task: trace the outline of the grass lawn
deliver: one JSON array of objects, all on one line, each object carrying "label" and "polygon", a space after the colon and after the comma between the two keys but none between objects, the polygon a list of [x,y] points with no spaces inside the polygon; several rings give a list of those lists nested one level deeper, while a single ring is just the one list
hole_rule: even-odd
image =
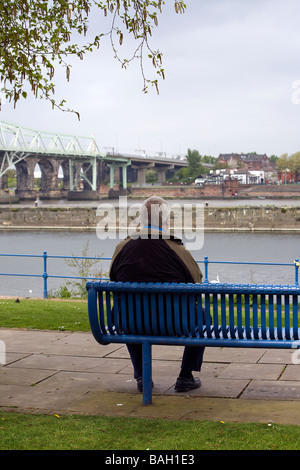
[{"label": "grass lawn", "polygon": [[87,301],[56,300],[54,299],[45,300],[29,299],[20,299],[19,303],[11,299],[0,299],[0,326],[6,328],[26,328],[35,329],[58,330],[81,331],[90,331],[87,309]]},{"label": "grass lawn", "polygon": [[208,421],[180,421],[161,419],[146,420],[146,419],[86,416],[32,415],[16,413],[0,412],[0,450],[102,450],[248,450],[294,450],[299,449],[300,434],[300,427],[278,425],[212,422]]},{"label": "grass lawn", "polygon": [[[43,449],[68,449],[137,450],[145,449],[156,450],[215,450],[219,449],[234,450],[244,449],[251,450],[286,450],[300,449],[300,426],[290,426],[273,424],[212,422],[208,421],[181,421],[161,419],[146,420],[133,418],[57,415],[42,415],[0,412],[0,450]],[[90,331],[87,313],[87,301],[77,301],[21,299],[19,303],[11,299],[0,299],[0,328],[24,328],[50,330]]]}]

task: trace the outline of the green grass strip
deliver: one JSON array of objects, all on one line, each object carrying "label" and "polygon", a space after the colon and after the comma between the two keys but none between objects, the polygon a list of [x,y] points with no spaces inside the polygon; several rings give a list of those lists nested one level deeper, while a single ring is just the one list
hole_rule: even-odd
[{"label": "green grass strip", "polygon": [[89,321],[88,320],[87,301],[49,300],[25,299],[20,299],[19,303],[12,299],[0,299],[0,327],[7,328],[24,328],[35,329],[81,331],[90,331]]},{"label": "green grass strip", "polygon": [[300,434],[300,426],[250,423],[234,423],[202,421],[177,421],[162,419],[152,419],[84,416],[68,415],[35,415],[15,413],[0,412],[0,450],[147,450],[283,450],[299,450]]}]

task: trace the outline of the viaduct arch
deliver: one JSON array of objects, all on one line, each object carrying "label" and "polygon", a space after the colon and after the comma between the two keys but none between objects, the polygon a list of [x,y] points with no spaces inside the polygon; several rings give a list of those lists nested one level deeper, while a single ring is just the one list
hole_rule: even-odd
[{"label": "viaduct arch", "polygon": [[[7,191],[7,170],[14,166],[16,170],[17,182],[16,195],[21,199],[35,199],[38,194],[40,198],[49,199],[55,198],[84,199],[97,199],[99,195],[99,188],[104,181],[109,181],[110,190],[113,194],[115,185],[121,185],[123,193],[127,193],[127,182],[136,183],[143,185],[145,181],[145,173],[147,168],[153,168],[157,170],[159,183],[165,182],[165,176],[168,171],[174,172],[183,166],[187,166],[187,161],[168,159],[162,156],[130,155],[131,154],[101,152],[93,137],[83,137],[49,133],[20,127],[0,120],[0,192]],[[41,174],[41,184],[38,193],[35,187],[35,169],[38,164]],[[59,173],[60,169],[64,175],[61,179]]]}]

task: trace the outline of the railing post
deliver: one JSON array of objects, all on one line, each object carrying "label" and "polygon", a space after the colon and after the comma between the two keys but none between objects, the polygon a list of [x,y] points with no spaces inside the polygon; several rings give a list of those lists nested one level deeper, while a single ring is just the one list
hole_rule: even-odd
[{"label": "railing post", "polygon": [[208,283],[208,258],[206,255],[204,258],[204,268],[205,270],[204,283]]},{"label": "railing post", "polygon": [[47,251],[44,251],[43,254],[43,258],[44,270],[43,274],[44,284],[44,299],[46,299],[48,298],[47,289],[47,280],[48,276],[47,271]]},{"label": "railing post", "polygon": [[295,268],[295,284],[298,285],[298,278],[299,264],[299,260],[297,259],[294,260]]}]

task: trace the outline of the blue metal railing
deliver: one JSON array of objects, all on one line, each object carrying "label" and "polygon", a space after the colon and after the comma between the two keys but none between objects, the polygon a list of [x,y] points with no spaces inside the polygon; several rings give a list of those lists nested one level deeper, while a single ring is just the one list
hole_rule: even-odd
[{"label": "blue metal railing", "polygon": [[[15,276],[26,277],[43,278],[43,294],[44,300],[48,298],[48,278],[75,279],[82,279],[91,280],[96,278],[94,277],[84,276],[56,275],[52,275],[48,273],[47,264],[48,259],[81,259],[104,260],[111,260],[111,258],[106,258],[104,257],[100,258],[94,257],[72,256],[52,255],[48,255],[46,250],[45,252],[44,250],[43,255],[16,254],[8,254],[0,253],[0,257],[12,257],[35,258],[39,258],[43,260],[43,272],[40,274],[14,273],[0,273],[0,276]],[[107,280],[107,278],[101,278],[97,277],[97,280]]]},{"label": "blue metal railing", "polygon": [[[295,270],[295,285],[298,285],[298,280],[299,260],[295,259],[293,263],[282,263],[260,262],[254,262],[232,261],[211,261],[207,259],[209,258],[205,256],[203,261],[204,265],[205,272],[204,275],[204,282],[208,282],[208,265],[211,264],[217,264],[238,265],[258,265],[263,266],[261,265],[268,266],[294,266]],[[196,261],[199,263],[202,261]]]},{"label": "blue metal railing", "polygon": [[[75,256],[53,255],[48,255],[46,250],[42,255],[22,254],[18,254],[0,253],[0,257],[12,257],[35,258],[39,258],[43,260],[43,272],[39,274],[17,273],[0,273],[0,276],[15,276],[26,277],[43,278],[43,295],[44,299],[48,299],[48,278],[66,279],[103,280],[108,280],[108,277],[99,278],[99,277],[60,275],[53,275],[48,273],[47,263],[48,259],[86,259],[106,261],[110,261],[111,257],[91,257]],[[229,261],[210,261],[206,255],[203,260],[195,260],[198,264],[204,263],[204,283],[208,283],[208,270],[209,264],[243,265],[273,266],[288,267],[294,267],[294,285],[299,285],[299,260],[295,259],[293,263],[282,263],[260,262]]]}]

